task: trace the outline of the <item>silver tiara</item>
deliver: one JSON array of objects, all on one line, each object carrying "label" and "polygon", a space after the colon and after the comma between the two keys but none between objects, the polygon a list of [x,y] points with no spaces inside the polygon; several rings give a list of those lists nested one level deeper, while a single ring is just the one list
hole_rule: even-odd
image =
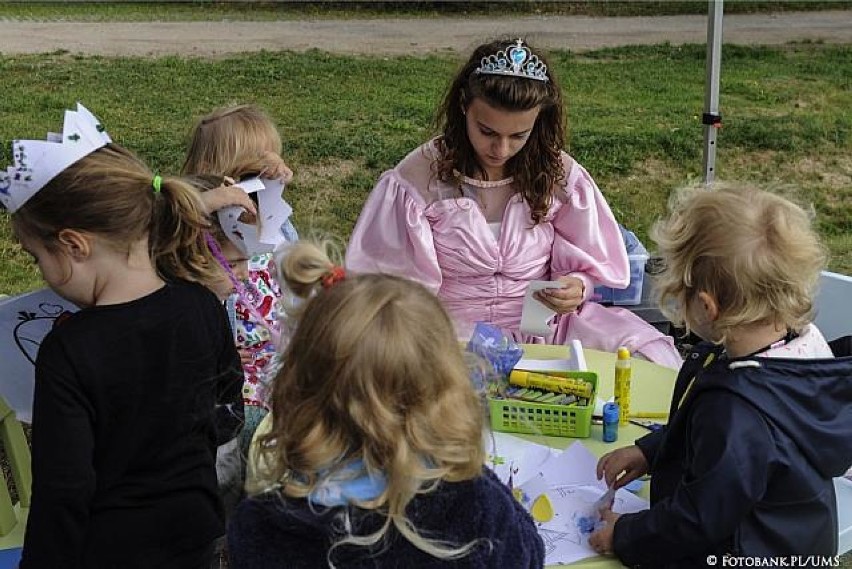
[{"label": "silver tiara", "polygon": [[481,59],[480,66],[476,68],[475,73],[486,75],[501,75],[521,77],[546,82],[550,81],[547,75],[547,67],[537,55],[533,54],[529,48],[523,45],[522,39],[517,39],[514,45],[509,46],[505,49]]}]

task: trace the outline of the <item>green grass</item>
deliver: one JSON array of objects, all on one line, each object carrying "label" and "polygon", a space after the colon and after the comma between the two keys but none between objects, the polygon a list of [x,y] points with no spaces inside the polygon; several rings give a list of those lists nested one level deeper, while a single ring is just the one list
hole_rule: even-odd
[{"label": "green grass", "polygon": [[[196,1],[187,2],[127,2],[123,3],[101,2],[36,2],[24,1],[0,2],[0,17],[42,20],[87,21],[129,21],[256,20],[298,19],[307,17],[328,18],[375,17],[431,17],[439,15],[501,15],[509,16],[536,14],[608,16],[623,16],[681,14],[706,14],[707,2],[698,0],[613,1],[609,0],[592,0],[553,2],[531,0],[510,2],[238,2]],[[772,12],[802,10],[846,9],[852,8],[852,2],[845,0],[748,1],[728,0],[725,5],[725,13]]]},{"label": "green grass", "polygon": [[[113,138],[141,154],[157,171],[176,172],[180,166],[189,129],[195,118],[216,106],[239,101],[252,101],[265,107],[279,124],[285,143],[285,158],[297,174],[288,191],[298,228],[322,231],[346,240],[366,196],[379,175],[429,136],[432,113],[459,61],[449,57],[403,58],[337,56],[313,51],[306,54],[270,52],[229,57],[221,60],[80,57],[64,54],[0,57],[0,73],[4,78],[4,115],[0,127],[0,164],[9,164],[11,138],[39,138],[60,126],[61,111],[80,99],[103,120]],[[801,197],[815,205],[820,232],[832,251],[831,269],[852,274],[852,113],[852,46],[801,44],[775,48],[725,47],[720,101],[725,122],[718,139],[717,177],[797,186]],[[620,220],[644,238],[672,189],[702,174],[702,129],[700,123],[704,89],[704,46],[657,46],[608,49],[579,55],[565,52],[552,53],[552,64],[564,87],[570,123],[570,151],[597,179]],[[36,270],[11,241],[7,215],[0,215],[0,291],[13,294],[41,286]]]}]

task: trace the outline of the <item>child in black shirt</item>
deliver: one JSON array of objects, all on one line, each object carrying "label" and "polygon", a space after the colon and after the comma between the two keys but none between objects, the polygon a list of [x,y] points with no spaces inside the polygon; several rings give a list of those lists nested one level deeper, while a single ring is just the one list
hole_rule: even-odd
[{"label": "child in black shirt", "polygon": [[214,463],[217,438],[233,437],[241,422],[240,364],[221,305],[205,286],[218,278],[218,268],[204,245],[205,216],[194,190],[176,178],[155,177],[134,155],[112,143],[95,117],[79,104],[77,110],[67,112],[61,140],[14,142],[15,165],[0,179],[0,200],[12,214],[12,227],[24,250],[32,255],[49,287],[82,308],[47,335],[37,357],[33,420],[33,493],[20,568],[135,567],[209,568],[215,539],[224,533],[222,508],[217,493]]}]

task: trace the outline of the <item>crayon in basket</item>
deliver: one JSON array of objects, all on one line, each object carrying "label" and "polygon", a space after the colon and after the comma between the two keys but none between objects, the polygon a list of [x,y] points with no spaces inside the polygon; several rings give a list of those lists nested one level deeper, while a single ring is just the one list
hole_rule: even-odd
[{"label": "crayon in basket", "polygon": [[513,386],[506,389],[506,396],[511,399],[515,399],[529,402],[544,403],[560,405],[579,405],[584,406],[588,404],[588,399],[578,397],[574,395],[557,393],[541,390]]},{"label": "crayon in basket", "polygon": [[544,374],[525,371],[513,370],[509,376],[509,383],[518,386],[538,389],[565,394],[571,394],[581,398],[587,399],[591,397],[593,390],[593,384],[582,379],[554,376]]}]

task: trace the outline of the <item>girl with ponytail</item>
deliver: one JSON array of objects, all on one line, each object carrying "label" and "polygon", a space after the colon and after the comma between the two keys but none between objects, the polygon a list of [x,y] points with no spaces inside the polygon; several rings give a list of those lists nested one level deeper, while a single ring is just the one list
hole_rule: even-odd
[{"label": "girl with ponytail", "polygon": [[240,422],[242,374],[224,311],[214,294],[205,288],[219,278],[219,271],[202,238],[208,223],[195,190],[177,178],[155,175],[129,151],[113,143],[93,116],[80,106],[67,114],[62,139],[15,141],[15,164],[0,181],[3,205],[12,212],[12,227],[23,249],[32,255],[49,287],[82,309],[46,335],[37,358],[32,433],[32,499],[20,567],[210,567],[216,539],[224,533],[222,508],[217,493],[215,462],[217,440],[232,438]]}]

